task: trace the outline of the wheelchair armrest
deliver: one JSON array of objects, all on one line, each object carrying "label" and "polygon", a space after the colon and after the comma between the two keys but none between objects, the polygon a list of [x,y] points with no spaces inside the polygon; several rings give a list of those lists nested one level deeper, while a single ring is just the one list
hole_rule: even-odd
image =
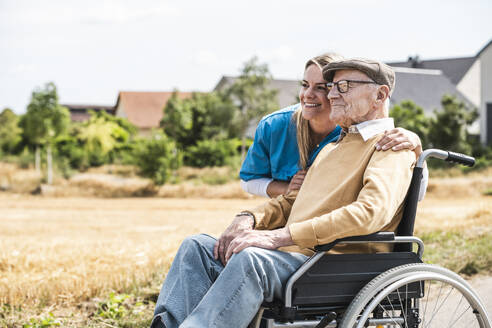
[{"label": "wheelchair armrest", "polygon": [[330,250],[339,243],[349,242],[354,243],[361,242],[359,243],[394,241],[395,237],[394,232],[378,232],[367,235],[359,236],[354,236],[338,239],[330,243],[321,245],[315,246],[315,251],[319,252],[322,251],[328,251]]}]

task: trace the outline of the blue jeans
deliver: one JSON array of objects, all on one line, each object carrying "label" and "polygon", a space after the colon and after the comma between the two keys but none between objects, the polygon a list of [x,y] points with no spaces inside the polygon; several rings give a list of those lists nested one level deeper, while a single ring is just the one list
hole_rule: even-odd
[{"label": "blue jeans", "polygon": [[213,250],[216,239],[204,234],[189,237],[184,240],[179,249],[164,282],[157,301],[151,328],[164,327],[169,328],[226,327],[247,327],[258,311],[263,301],[271,301],[275,298],[280,298],[283,289],[283,285],[297,268],[307,260],[307,256],[297,253],[290,253],[253,247],[249,247],[238,253],[233,255],[225,267],[213,257]]}]

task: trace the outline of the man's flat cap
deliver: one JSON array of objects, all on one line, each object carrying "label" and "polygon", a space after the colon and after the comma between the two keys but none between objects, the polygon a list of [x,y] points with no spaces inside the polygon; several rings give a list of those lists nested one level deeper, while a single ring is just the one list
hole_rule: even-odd
[{"label": "man's flat cap", "polygon": [[332,62],[323,67],[323,76],[326,81],[332,81],[336,71],[339,70],[357,70],[364,73],[376,83],[382,85],[387,85],[390,90],[390,94],[392,93],[395,85],[395,74],[393,69],[389,66],[381,62],[365,59],[346,59],[344,60]]}]

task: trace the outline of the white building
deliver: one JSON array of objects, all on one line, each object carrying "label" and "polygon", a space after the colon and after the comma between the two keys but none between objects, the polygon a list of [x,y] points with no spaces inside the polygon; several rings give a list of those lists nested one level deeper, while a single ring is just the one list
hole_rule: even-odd
[{"label": "white building", "polygon": [[[467,57],[427,60],[422,60],[417,57],[410,57],[406,62],[388,63],[392,66],[413,69],[433,70],[442,72],[456,88],[458,92],[458,96],[462,95],[474,106],[479,110],[479,129],[481,142],[484,144],[492,144],[492,39],[475,56]],[[424,105],[414,101],[419,105],[426,108]],[[398,79],[396,83],[401,83]]]}]

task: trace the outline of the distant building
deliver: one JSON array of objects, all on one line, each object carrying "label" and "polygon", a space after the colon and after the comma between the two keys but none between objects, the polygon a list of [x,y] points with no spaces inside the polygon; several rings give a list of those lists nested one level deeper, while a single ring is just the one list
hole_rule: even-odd
[{"label": "distant building", "polygon": [[[404,62],[389,63],[390,66],[416,69],[437,70],[443,73],[456,88],[460,95],[464,96],[469,102],[478,109],[480,115],[479,120],[479,127],[481,142],[485,144],[492,144],[492,39],[475,56],[467,57],[427,60],[421,60],[418,56],[410,57]],[[427,97],[431,97],[430,93],[435,90],[431,89],[427,93]],[[416,101],[417,104],[422,105]]]},{"label": "distant building", "polygon": [[[152,129],[159,127],[159,124],[163,116],[163,109],[174,92],[131,92],[121,91],[118,96],[117,102],[115,106],[115,114],[116,116],[125,118],[134,125],[137,126],[141,135],[149,135]],[[178,92],[178,97],[182,99],[190,98],[192,94],[191,92]]]},{"label": "distant building", "polygon": [[[140,135],[149,135],[153,128],[158,128],[163,115],[163,109],[174,92],[128,92],[124,91],[119,93],[115,106],[85,105],[76,105],[62,104],[69,109],[72,121],[77,122],[87,121],[90,117],[89,110],[98,111],[104,110],[109,114],[125,118],[131,123],[137,127]],[[191,97],[192,92],[178,92],[178,97],[182,99]]]},{"label": "distant building", "polygon": [[114,115],[115,110],[114,106],[91,105],[76,104],[78,105],[68,104],[61,104],[61,106],[67,107],[70,113],[71,120],[74,122],[82,122],[87,121],[90,117],[89,109],[95,112],[104,111],[111,115]]},{"label": "distant building", "polygon": [[[272,79],[267,87],[278,91],[277,96],[278,103],[280,108],[282,108],[294,104],[298,102],[298,98],[300,83],[300,81],[294,80],[290,80]],[[227,76],[223,76],[214,88],[213,91],[218,91],[222,90],[231,85],[236,81],[237,77]]]}]

